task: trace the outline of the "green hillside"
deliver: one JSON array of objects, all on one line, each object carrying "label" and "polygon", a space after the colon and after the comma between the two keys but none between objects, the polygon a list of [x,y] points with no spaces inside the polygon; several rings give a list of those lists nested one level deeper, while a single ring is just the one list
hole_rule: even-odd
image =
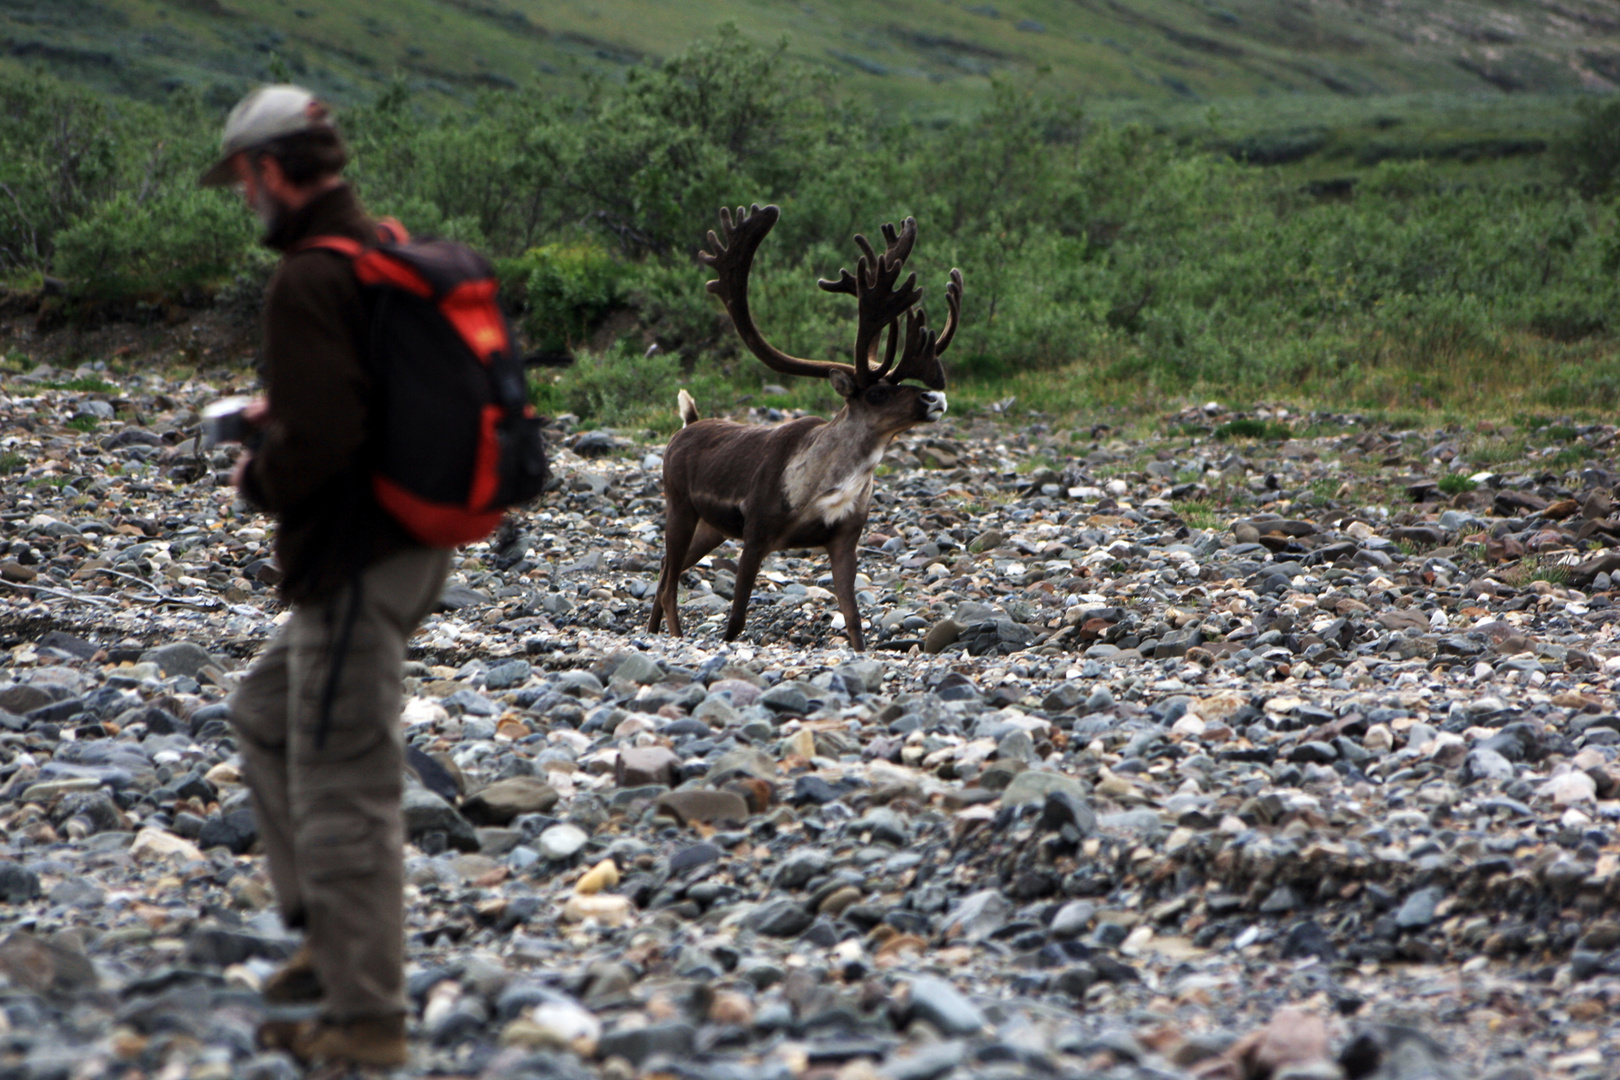
[{"label": "green hillside", "polygon": [[1092,99],[1153,102],[1302,94],[1535,93],[1613,89],[1620,81],[1620,14],[1612,3],[1578,0],[1465,3],[1454,0],[1394,0],[1376,5],[1340,0],[1304,4],[1294,0],[896,0],[880,5],[847,0],[710,0],[701,4],[630,0],[397,0],[365,4],[333,0],[0,0],[0,51],[21,62],[41,64],[60,76],[152,101],[189,86],[218,106],[282,69],[342,102],[363,98],[397,77],[418,88],[463,97],[481,87],[523,85],[535,78],[560,87],[593,77],[615,79],[636,62],[663,59],[728,20],[761,45],[787,38],[791,57],[833,72],[849,89],[890,109],[929,115],[958,113],[985,101],[992,77],[1021,77],[1046,69],[1053,88]]}]

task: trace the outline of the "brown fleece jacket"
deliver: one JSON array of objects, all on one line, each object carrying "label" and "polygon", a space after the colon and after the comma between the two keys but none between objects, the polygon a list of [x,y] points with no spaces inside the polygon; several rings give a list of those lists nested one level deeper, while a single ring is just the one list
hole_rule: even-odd
[{"label": "brown fleece jacket", "polygon": [[366,458],[373,424],[367,356],[368,323],[360,289],[347,257],[320,249],[297,250],[299,243],[316,236],[343,236],[371,245],[377,229],[346,184],[322,193],[279,223],[264,242],[285,254],[268,287],[263,319],[264,344],[263,373],[270,407],[263,440],[244,473],[242,492],[251,503],[277,516],[276,557],[285,576],[281,588],[284,599],[296,603],[321,599],[333,593],[365,566],[416,543],[372,498]]}]

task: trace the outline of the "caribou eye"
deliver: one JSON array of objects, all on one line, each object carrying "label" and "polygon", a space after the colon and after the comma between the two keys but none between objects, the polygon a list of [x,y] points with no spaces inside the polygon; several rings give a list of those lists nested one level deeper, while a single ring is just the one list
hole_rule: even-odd
[{"label": "caribou eye", "polygon": [[893,388],[882,384],[872,387],[867,391],[865,397],[870,404],[879,405],[886,403],[893,396]]}]

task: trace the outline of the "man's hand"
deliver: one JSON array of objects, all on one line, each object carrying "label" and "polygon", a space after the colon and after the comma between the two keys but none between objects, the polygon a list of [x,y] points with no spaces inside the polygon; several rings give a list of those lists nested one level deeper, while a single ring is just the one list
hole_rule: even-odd
[{"label": "man's hand", "polygon": [[[267,399],[260,397],[243,407],[241,414],[242,420],[251,427],[260,428],[267,422],[269,414],[269,405]],[[243,484],[243,480],[253,455],[251,450],[245,450],[236,460],[231,475],[231,484],[240,490]]]},{"label": "man's hand", "polygon": [[252,452],[244,450],[238,457],[233,467],[230,480],[231,484],[239,490],[243,487],[244,478],[252,456]]}]

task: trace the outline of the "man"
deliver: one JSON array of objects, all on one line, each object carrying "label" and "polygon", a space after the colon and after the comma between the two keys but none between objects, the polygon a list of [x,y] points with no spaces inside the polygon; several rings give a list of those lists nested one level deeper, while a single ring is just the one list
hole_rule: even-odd
[{"label": "man", "polygon": [[225,123],[220,160],[200,178],[204,187],[235,183],[265,227],[264,242],[284,255],[268,287],[263,320],[266,397],[247,410],[258,436],[238,461],[234,479],[244,498],[277,517],[276,552],[291,615],[232,697],[232,715],[270,873],[285,922],[305,930],[304,948],[264,989],[270,1004],[320,1003],[317,1019],[264,1024],[260,1040],[307,1061],[386,1067],[406,1062],[403,925],[401,676],[407,640],[438,599],[449,568],[449,552],[419,545],[377,505],[371,494],[365,453],[376,420],[370,403],[365,306],[350,264],[341,253],[301,246],[312,237],[338,236],[373,245],[377,229],[341,176],[348,154],[322,102],[297,86],[267,86],[239,102]]}]

